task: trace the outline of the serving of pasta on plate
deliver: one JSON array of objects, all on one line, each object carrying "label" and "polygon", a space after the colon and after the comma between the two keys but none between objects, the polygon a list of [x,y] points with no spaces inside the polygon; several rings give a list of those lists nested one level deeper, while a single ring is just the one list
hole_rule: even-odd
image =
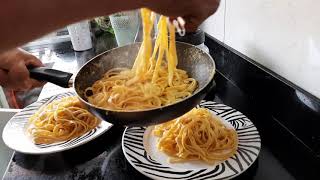
[{"label": "serving of pasta on plate", "polygon": [[261,141],[258,130],[250,120],[240,112],[232,108],[225,105],[210,101],[202,101],[199,106],[182,116],[166,123],[148,127],[130,127],[126,129],[123,135],[122,146],[125,157],[133,167],[141,173],[153,179],[227,179],[231,179],[239,175],[248,169],[255,161],[259,154],[261,146]]},{"label": "serving of pasta on plate", "polygon": [[90,113],[80,102],[76,96],[72,96],[70,97],[66,97],[59,100],[55,100],[49,104],[42,107],[33,115],[29,118],[29,124],[27,129],[27,133],[35,144],[49,144],[69,140],[78,137],[95,128],[99,125],[101,121]]},{"label": "serving of pasta on plate", "polygon": [[6,145],[16,151],[27,154],[46,154],[60,152],[74,148],[86,143],[98,137],[110,129],[113,125],[105,121],[102,121],[94,116],[82,105],[73,92],[65,92],[67,93],[58,94],[35,102],[25,108],[12,117],[5,126],[2,137]]},{"label": "serving of pasta on plate", "polygon": [[181,117],[163,124],[155,126],[153,133],[155,136],[159,137],[157,147],[161,151],[165,153],[170,157],[168,162],[174,163],[188,161],[200,160],[212,165],[218,161],[223,161],[231,157],[236,153],[238,146],[238,139],[237,132],[232,128],[226,126],[220,118],[204,108],[195,108]]}]

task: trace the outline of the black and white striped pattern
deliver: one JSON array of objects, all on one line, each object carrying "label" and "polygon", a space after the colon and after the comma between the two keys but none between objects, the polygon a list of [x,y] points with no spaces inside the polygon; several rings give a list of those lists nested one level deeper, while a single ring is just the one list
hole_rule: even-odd
[{"label": "black and white striped pattern", "polygon": [[99,126],[95,128],[79,137],[65,141],[51,144],[36,144],[37,147],[42,148],[48,148],[58,146],[62,148],[70,147],[71,146],[75,145],[80,142],[91,137],[92,136],[94,136],[97,131],[98,128],[102,128]]},{"label": "black and white striped pattern", "polygon": [[26,130],[29,119],[36,111],[54,101],[54,100],[58,100],[65,97],[71,96],[75,96],[75,92],[68,92],[64,93],[40,100],[28,106],[14,116],[9,121],[4,129],[3,134],[3,138],[8,147],[15,150],[23,153],[32,154],[43,154],[63,151],[69,149],[79,146],[85,143],[94,139],[102,134],[109,129],[112,125],[104,121],[101,122],[99,126],[83,135],[73,139],[67,141],[50,144],[35,144],[31,141],[30,137],[27,137]]},{"label": "black and white striped pattern", "polygon": [[240,112],[228,106],[210,101],[202,101],[198,107],[206,108],[210,110],[232,125],[237,131],[239,139],[239,144],[237,153],[231,158],[216,165],[198,169],[194,168],[187,169],[177,168],[173,166],[167,166],[161,163],[156,160],[157,157],[150,157],[150,156],[145,149],[144,138],[148,137],[145,134],[149,128],[139,127],[127,128],[123,136],[122,145],[125,156],[135,169],[147,176],[153,179],[173,179],[177,180],[179,179],[188,180],[195,179],[199,180],[206,179],[230,179],[239,175],[251,166],[257,158],[261,147],[261,142],[259,134],[256,128],[250,120]]}]

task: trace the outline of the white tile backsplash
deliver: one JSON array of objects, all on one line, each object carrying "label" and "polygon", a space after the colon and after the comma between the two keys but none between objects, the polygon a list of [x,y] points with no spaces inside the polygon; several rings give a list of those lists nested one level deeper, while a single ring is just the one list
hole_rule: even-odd
[{"label": "white tile backsplash", "polygon": [[249,0],[245,1],[239,0],[226,0],[225,13],[225,24],[214,21],[208,21],[204,29],[210,34],[219,39],[222,36],[216,30],[225,27],[225,43],[251,58],[280,75],[320,98],[320,10],[320,1],[314,0],[258,0]]}]

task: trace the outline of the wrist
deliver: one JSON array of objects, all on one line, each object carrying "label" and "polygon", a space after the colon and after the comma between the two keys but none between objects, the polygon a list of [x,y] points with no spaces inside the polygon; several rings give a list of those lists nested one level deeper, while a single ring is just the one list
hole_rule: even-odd
[{"label": "wrist", "polygon": [[[84,18],[108,15],[122,11],[137,9],[143,7],[147,0],[116,0],[118,1],[110,0],[82,0],[80,1],[76,0],[73,0],[69,1],[65,1],[68,3],[63,6],[67,6],[68,12],[72,12],[75,14],[74,17],[79,20]],[[80,10],[75,11],[74,8],[78,9]]]},{"label": "wrist", "polygon": [[[146,6],[148,1],[149,0],[120,0],[116,1],[112,0],[101,0],[104,2],[102,6],[102,8],[107,9],[112,12],[107,12],[107,14],[111,14],[116,13],[122,11],[132,10],[141,8]],[[91,3],[91,0],[90,1]],[[101,5],[100,6],[101,8]]]}]

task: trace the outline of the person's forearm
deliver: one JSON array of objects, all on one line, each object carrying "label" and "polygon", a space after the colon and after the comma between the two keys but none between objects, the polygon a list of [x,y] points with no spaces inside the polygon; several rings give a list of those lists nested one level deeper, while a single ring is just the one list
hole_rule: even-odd
[{"label": "person's forearm", "polygon": [[71,23],[92,17],[106,15],[120,11],[138,8],[144,5],[141,0],[50,0],[46,1],[42,0],[30,0],[26,1],[16,0],[5,0],[1,2],[0,11],[0,22],[1,26],[0,31],[0,53],[4,51],[18,46],[31,40]]}]

